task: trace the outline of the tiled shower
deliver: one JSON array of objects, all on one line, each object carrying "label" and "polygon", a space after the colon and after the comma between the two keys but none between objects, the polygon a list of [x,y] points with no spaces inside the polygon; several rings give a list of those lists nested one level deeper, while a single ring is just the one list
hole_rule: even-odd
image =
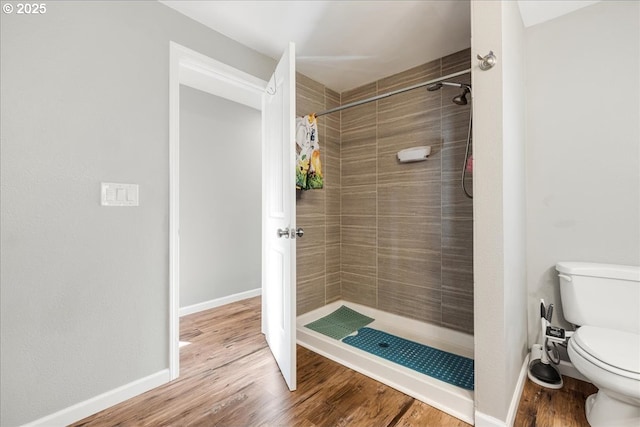
[{"label": "tiled shower", "polygon": [[[422,88],[318,118],[325,189],[299,192],[297,203],[297,226],[305,228],[305,236],[297,241],[297,311],[302,314],[338,299],[342,299],[468,333],[473,333],[473,241],[472,200],[464,195],[460,182],[464,158],[470,107],[453,104],[450,100],[460,92],[458,88],[445,87],[438,91],[430,92]],[[470,53],[468,49],[339,94],[302,75],[297,74],[297,115],[304,115],[391,91],[470,68]],[[395,157],[400,149],[429,144],[432,148],[428,161],[400,164]],[[464,75],[454,80],[470,84],[470,75]],[[473,173],[467,173],[467,188],[471,188]]]}]

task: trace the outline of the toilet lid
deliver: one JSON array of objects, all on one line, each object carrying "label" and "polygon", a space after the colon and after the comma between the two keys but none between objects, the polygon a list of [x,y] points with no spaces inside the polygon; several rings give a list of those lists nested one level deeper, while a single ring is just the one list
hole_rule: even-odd
[{"label": "toilet lid", "polygon": [[636,374],[640,374],[640,335],[632,333],[602,328],[590,326],[581,326],[571,338],[582,349],[591,356],[607,365]]}]

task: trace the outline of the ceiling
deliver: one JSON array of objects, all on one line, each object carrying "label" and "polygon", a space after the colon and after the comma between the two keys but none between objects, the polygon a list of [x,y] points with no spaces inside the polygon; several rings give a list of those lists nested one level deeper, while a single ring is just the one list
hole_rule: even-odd
[{"label": "ceiling", "polygon": [[[164,4],[193,19],[255,50],[275,59],[279,58],[290,40],[296,44],[297,70],[332,89],[342,92],[458,51],[470,47],[470,0],[368,1],[319,1],[251,1],[191,0],[169,1],[159,0]],[[599,0],[517,0],[525,27],[536,25],[594,3]]]},{"label": "ceiling", "polygon": [[523,21],[523,24],[527,27],[535,25],[547,21],[601,1],[602,0],[519,0],[518,3]]},{"label": "ceiling", "polygon": [[470,47],[470,0],[446,1],[397,1],[160,1],[168,6],[221,33],[272,58],[279,58],[290,40],[296,43],[297,70],[336,91],[341,92],[461,50]]}]

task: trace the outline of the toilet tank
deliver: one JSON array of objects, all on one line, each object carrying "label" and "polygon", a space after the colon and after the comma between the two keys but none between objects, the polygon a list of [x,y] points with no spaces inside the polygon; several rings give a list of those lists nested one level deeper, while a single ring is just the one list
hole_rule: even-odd
[{"label": "toilet tank", "polygon": [[560,282],[561,302],[565,319],[574,324],[580,326],[584,325],[595,326],[640,334],[640,266],[632,266],[576,262],[559,262],[556,266]]}]

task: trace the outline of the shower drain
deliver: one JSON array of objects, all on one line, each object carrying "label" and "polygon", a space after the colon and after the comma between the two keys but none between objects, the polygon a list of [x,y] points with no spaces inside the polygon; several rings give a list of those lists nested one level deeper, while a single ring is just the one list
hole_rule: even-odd
[{"label": "shower drain", "polygon": [[379,342],[378,345],[379,347],[383,348],[387,348],[391,345],[385,342]]}]

